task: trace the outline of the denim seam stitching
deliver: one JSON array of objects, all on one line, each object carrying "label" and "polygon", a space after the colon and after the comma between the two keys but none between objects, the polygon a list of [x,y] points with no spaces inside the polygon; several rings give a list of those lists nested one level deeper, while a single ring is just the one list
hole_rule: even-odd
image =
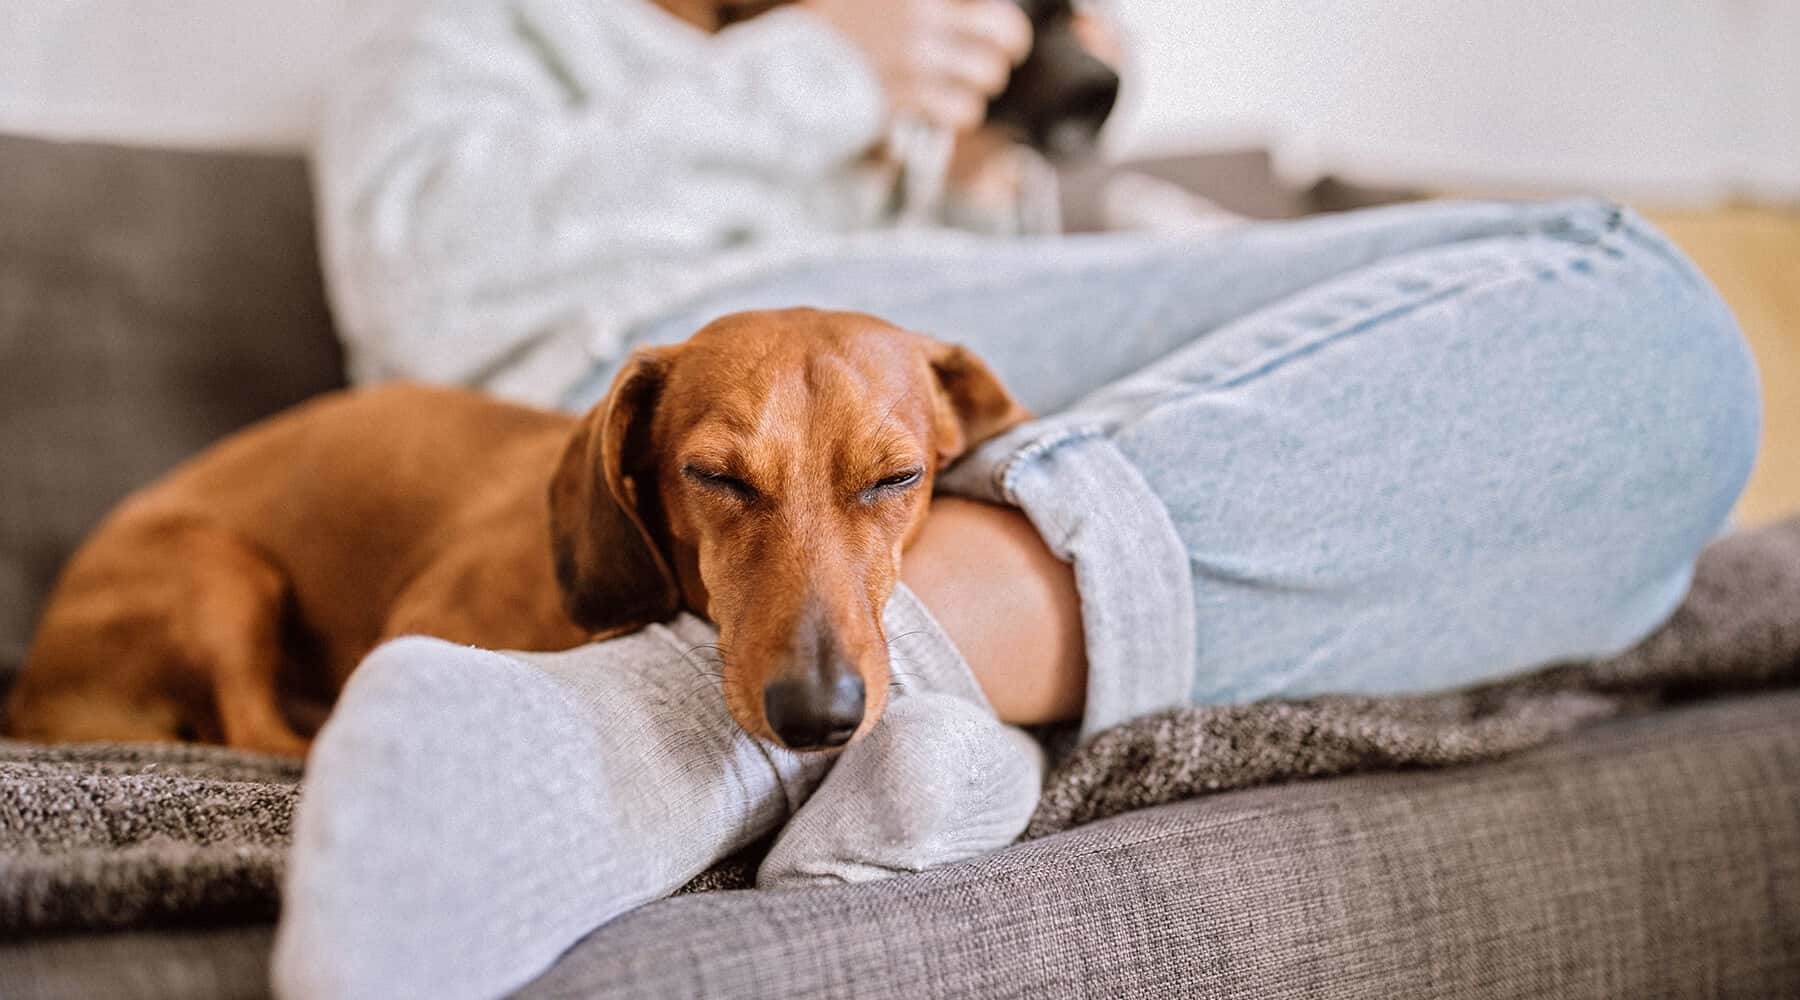
[{"label": "denim seam stitching", "polygon": [[1093,439],[1105,437],[1105,427],[1092,423],[1080,423],[1059,428],[1020,447],[994,470],[993,482],[997,490],[1010,504],[1018,505],[1014,484],[1026,463],[1037,464],[1053,452]]},{"label": "denim seam stitching", "polygon": [[[1436,290],[1355,321],[1344,327],[1320,337],[1300,343],[1247,371],[1198,389],[1183,397],[1239,387],[1282,368],[1291,362],[1310,355],[1329,345],[1364,332],[1401,316],[1481,286],[1473,282],[1464,282]],[[1511,278],[1517,276],[1510,273],[1505,276]]]},{"label": "denim seam stitching", "polygon": [[1517,270],[1509,269],[1499,275],[1483,280],[1467,280],[1392,306],[1376,314],[1365,317],[1343,328],[1301,344],[1264,362],[1256,367],[1231,378],[1194,387],[1190,391],[1161,400],[1141,415],[1140,419],[1146,418],[1166,407],[1187,402],[1204,395],[1240,387],[1277,371],[1292,362],[1308,356],[1328,346],[1362,333],[1412,312],[1462,294],[1499,286],[1523,277]]}]

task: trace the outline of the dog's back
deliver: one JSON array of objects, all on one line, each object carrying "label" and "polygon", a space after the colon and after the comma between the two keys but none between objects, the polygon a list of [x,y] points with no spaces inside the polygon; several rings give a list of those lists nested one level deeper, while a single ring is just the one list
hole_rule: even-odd
[{"label": "dog's back", "polygon": [[[584,638],[563,613],[550,560],[546,491],[549,473],[573,420],[459,391],[394,385],[324,397],[228,437],[122,503],[75,553],[52,592],[6,711],[12,735],[45,740],[202,739],[279,753],[302,753],[306,742],[281,715],[277,685],[285,671],[333,695],[365,652],[386,636],[414,631],[511,648],[561,648]],[[492,600],[467,602],[470,587]]]}]

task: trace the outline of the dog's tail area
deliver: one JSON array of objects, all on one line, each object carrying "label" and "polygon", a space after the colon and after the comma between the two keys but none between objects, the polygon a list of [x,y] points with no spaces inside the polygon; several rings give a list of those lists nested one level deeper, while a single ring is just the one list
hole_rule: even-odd
[{"label": "dog's tail area", "polygon": [[196,738],[200,735],[173,703],[129,703],[108,692],[69,688],[43,690],[43,686],[20,680],[9,695],[4,711],[4,732],[9,738],[39,742],[168,742]]},{"label": "dog's tail area", "polygon": [[4,711],[5,732],[15,738],[45,741],[206,741],[271,753],[302,755],[308,743],[283,718],[275,688],[282,660],[282,619],[288,594],[284,576],[255,549],[217,527],[186,524],[134,524],[78,553],[52,596]]}]

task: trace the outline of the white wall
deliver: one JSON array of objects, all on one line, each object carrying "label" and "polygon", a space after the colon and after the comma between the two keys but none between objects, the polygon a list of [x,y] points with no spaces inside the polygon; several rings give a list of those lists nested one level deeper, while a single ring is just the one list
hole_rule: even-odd
[{"label": "white wall", "polygon": [[299,148],[311,127],[317,89],[330,60],[331,30],[348,0],[0,0],[0,130],[80,138],[234,148]]},{"label": "white wall", "polygon": [[1800,199],[1800,0],[1121,0],[1120,11],[1142,63],[1117,148],[1132,151],[1187,149],[1198,139],[1271,143],[1284,170],[1299,179],[1329,170],[1367,182],[1514,190],[1589,189],[1660,200],[1708,200],[1740,193]]},{"label": "white wall", "polygon": [[[1366,182],[1522,192],[1585,189],[1665,201],[1706,201],[1743,193],[1800,201],[1800,0],[1113,0],[1135,53],[1130,85],[1108,146],[1118,155],[1223,146],[1270,145],[1284,171],[1300,181],[1329,170]],[[208,146],[299,148],[311,126],[318,82],[328,66],[332,28],[352,0],[0,0],[0,130]]]}]

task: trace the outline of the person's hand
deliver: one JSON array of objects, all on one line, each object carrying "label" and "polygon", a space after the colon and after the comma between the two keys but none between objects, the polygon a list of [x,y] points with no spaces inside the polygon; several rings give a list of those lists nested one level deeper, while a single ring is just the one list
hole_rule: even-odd
[{"label": "person's hand", "polygon": [[1092,55],[1116,70],[1122,65],[1124,56],[1124,44],[1117,26],[1110,17],[1101,11],[1091,8],[1077,8],[1073,19],[1072,29],[1083,47]]},{"label": "person's hand", "polygon": [[[1016,199],[1022,180],[1021,148],[1004,131],[979,125],[957,135],[947,175],[947,185],[966,198],[996,204],[1006,204]],[[1092,55],[1116,69],[1123,63],[1124,45],[1116,23],[1102,11],[1078,5],[1072,23],[1072,29],[1083,46]]]},{"label": "person's hand", "polygon": [[882,87],[894,116],[914,117],[958,133],[975,128],[985,117],[988,101],[1003,90],[1015,65],[1029,53],[1032,39],[1030,20],[1012,0],[802,0],[802,4],[846,36],[866,57]]},{"label": "person's hand", "polygon": [[983,126],[963,132],[956,137],[946,175],[946,186],[966,199],[1002,206],[1016,200],[1022,180],[1021,147],[1005,132],[997,128]]}]

